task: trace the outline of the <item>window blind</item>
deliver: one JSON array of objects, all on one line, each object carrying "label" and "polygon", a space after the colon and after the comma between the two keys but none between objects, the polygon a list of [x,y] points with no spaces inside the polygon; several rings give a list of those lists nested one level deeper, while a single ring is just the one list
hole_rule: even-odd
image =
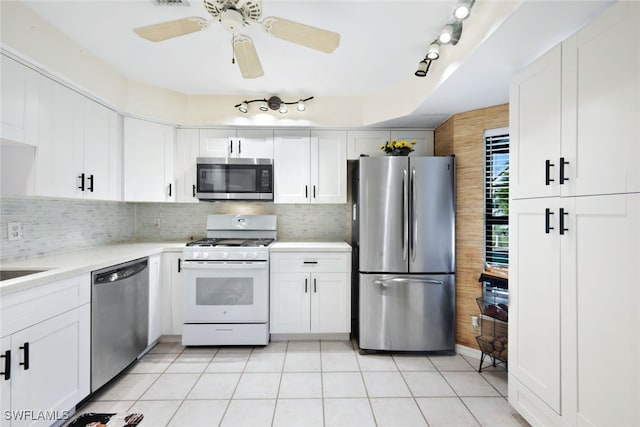
[{"label": "window blind", "polygon": [[485,175],[484,179],[485,199],[485,261],[489,266],[508,267],[508,254],[509,232],[508,218],[509,212],[509,133],[501,133],[493,134],[486,132],[485,137]]}]

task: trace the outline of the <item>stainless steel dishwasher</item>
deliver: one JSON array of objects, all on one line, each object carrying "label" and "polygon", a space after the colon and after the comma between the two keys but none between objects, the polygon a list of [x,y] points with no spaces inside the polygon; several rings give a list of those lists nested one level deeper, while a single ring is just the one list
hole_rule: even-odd
[{"label": "stainless steel dishwasher", "polygon": [[91,321],[91,392],[96,391],[132,363],[147,346],[148,336],[148,310],[149,278],[148,257],[135,260],[92,272]]}]

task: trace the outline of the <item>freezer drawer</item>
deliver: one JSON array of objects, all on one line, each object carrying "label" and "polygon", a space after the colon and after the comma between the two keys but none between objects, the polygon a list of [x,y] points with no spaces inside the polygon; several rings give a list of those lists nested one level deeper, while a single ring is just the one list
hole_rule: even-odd
[{"label": "freezer drawer", "polygon": [[455,275],[404,275],[360,274],[359,285],[360,296],[359,335],[359,345],[361,349],[399,351],[453,351],[455,347]]}]

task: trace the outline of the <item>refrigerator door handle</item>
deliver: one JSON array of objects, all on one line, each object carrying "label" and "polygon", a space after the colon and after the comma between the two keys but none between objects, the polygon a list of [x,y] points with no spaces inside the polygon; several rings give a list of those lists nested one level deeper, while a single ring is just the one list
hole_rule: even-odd
[{"label": "refrigerator door handle", "polygon": [[411,260],[415,261],[416,257],[417,237],[417,231],[418,223],[416,213],[416,200],[415,181],[416,169],[412,167],[411,184],[411,204],[412,202],[411,211],[412,224],[411,249]]},{"label": "refrigerator door handle", "polygon": [[401,219],[402,223],[402,231],[403,233],[402,240],[403,260],[406,261],[408,253],[408,242],[409,236],[408,223],[406,219],[408,211],[408,202],[409,200],[408,193],[407,170],[406,167],[403,171],[403,179],[402,183],[403,199],[403,207]]},{"label": "refrigerator door handle", "polygon": [[425,283],[425,284],[444,285],[445,283],[444,281],[432,279],[414,278],[390,278],[392,279],[377,280],[373,280],[373,284],[382,286],[387,287],[394,284],[405,284],[409,281]]}]

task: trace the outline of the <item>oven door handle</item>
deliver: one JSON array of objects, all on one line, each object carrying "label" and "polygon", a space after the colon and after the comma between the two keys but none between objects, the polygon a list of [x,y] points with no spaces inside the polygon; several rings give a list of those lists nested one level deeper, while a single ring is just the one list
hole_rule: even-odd
[{"label": "oven door handle", "polygon": [[243,261],[182,261],[182,270],[200,270],[207,269],[205,270],[218,269],[263,269],[268,265],[268,261],[253,261],[249,262]]}]

